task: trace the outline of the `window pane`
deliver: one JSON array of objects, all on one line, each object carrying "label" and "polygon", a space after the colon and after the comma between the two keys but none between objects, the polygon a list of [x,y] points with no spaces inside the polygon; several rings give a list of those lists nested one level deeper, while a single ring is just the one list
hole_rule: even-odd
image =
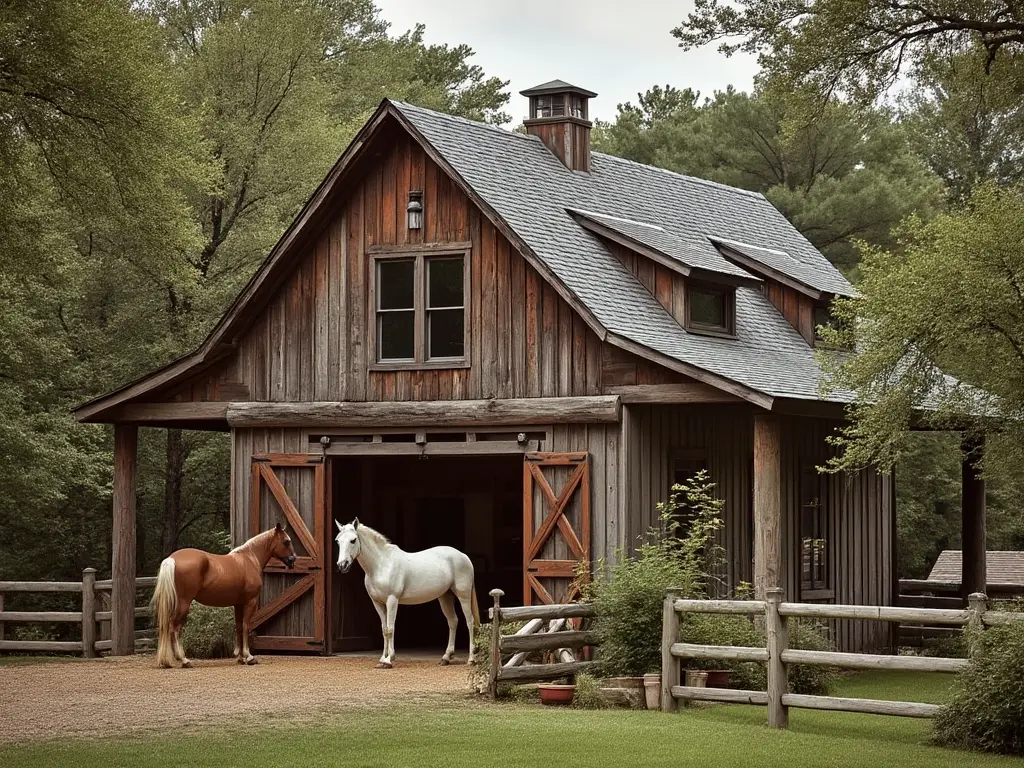
[{"label": "window pane", "polygon": [[459,358],[464,357],[464,309],[454,310],[433,310],[428,312],[428,358],[448,357]]},{"label": "window pane", "polygon": [[691,322],[703,325],[726,328],[726,299],[725,294],[713,292],[690,290],[689,294],[690,304],[690,318]]},{"label": "window pane", "polygon": [[378,359],[383,360],[414,359],[415,311],[401,311],[383,312],[378,314]]},{"label": "window pane", "polygon": [[377,292],[379,309],[412,309],[414,305],[414,260],[380,260],[378,264],[378,275]]},{"label": "window pane", "polygon": [[463,296],[464,264],[462,256],[454,258],[436,258],[428,261],[428,308],[464,307]]}]

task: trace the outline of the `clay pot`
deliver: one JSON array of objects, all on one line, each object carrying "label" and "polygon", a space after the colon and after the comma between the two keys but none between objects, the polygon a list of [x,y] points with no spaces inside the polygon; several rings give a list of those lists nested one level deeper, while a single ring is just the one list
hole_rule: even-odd
[{"label": "clay pot", "polygon": [[647,709],[652,710],[656,710],[660,709],[661,689],[661,676],[659,672],[658,674],[645,674],[643,680]]},{"label": "clay pot", "polygon": [[575,685],[545,684],[538,685],[541,703],[545,705],[570,705],[573,699],[575,690]]},{"label": "clay pot", "polygon": [[707,670],[706,688],[727,688],[731,670]]}]

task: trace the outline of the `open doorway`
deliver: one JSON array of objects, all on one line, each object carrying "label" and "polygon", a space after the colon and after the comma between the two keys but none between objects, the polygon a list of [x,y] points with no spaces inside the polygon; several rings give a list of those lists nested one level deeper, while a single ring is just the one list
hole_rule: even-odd
[{"label": "open doorway", "polygon": [[[452,546],[466,553],[474,563],[478,608],[485,617],[491,588],[505,591],[507,605],[520,604],[522,588],[522,508],[523,460],[520,455],[456,456],[332,457],[332,517],[344,524],[355,518],[379,531],[407,552],[442,545]],[[368,650],[382,648],[380,620],[365,589],[362,570],[358,566],[343,576],[333,567],[338,552],[331,551],[332,602],[329,620],[335,651]],[[437,601],[417,606],[402,606],[397,614],[395,643],[397,651],[420,649],[443,649],[447,641],[448,627]],[[468,646],[468,636],[460,613],[457,647],[462,654]]]}]

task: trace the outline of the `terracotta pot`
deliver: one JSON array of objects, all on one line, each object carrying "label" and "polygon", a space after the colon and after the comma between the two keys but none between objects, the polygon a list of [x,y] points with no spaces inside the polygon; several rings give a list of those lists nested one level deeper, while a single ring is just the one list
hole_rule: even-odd
[{"label": "terracotta pot", "polygon": [[660,709],[661,701],[661,675],[660,674],[645,674],[643,680],[647,709],[652,710],[656,710]]},{"label": "terracotta pot", "polygon": [[708,672],[697,670],[685,670],[685,685],[689,687],[706,687]]},{"label": "terracotta pot", "polygon": [[571,703],[574,697],[575,685],[542,684],[538,686],[541,703],[545,705],[567,705]]},{"label": "terracotta pot", "polygon": [[727,688],[731,670],[707,670],[706,688]]}]

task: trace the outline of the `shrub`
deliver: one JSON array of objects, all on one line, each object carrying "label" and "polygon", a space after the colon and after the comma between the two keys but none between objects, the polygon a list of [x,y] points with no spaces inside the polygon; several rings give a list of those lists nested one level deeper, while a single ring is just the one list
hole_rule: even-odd
[{"label": "shrub", "polygon": [[216,608],[203,605],[194,602],[181,633],[181,640],[186,657],[210,659],[215,658],[228,658],[232,656],[235,644],[235,624],[233,608]]},{"label": "shrub", "polygon": [[[839,678],[839,670],[833,667],[790,664],[788,669],[789,692],[797,694],[828,695]],[[827,628],[819,622],[812,620],[789,620],[789,648],[803,650],[834,651],[834,645],[828,637]]]},{"label": "shrub", "polygon": [[[694,644],[751,647],[763,647],[765,643],[764,636],[750,619],[744,616],[733,615],[683,614],[680,631],[681,641]],[[729,686],[734,688],[750,690],[764,690],[766,686],[766,666],[756,662],[735,662],[719,660],[684,659],[683,669],[730,670]]]},{"label": "shrub", "polygon": [[[620,552],[616,563],[608,569],[600,562],[593,581],[583,586],[584,596],[594,603],[596,611],[594,626],[601,639],[600,669],[602,674],[612,676],[636,676],[660,670],[661,658],[662,607],[666,590],[673,588],[689,598],[707,596],[709,574],[716,573],[722,561],[722,550],[713,542],[722,525],[721,512],[724,502],[712,496],[713,484],[708,481],[706,472],[701,471],[685,485],[674,485],[669,501],[658,506],[660,527],[649,532],[636,557],[628,557]],[[688,531],[682,536],[681,516],[684,511],[688,513],[689,521]],[[685,496],[686,504],[679,502]]]},{"label": "shrub", "polygon": [[578,709],[603,709],[608,706],[602,694],[598,680],[589,674],[578,674],[575,678],[575,691],[572,706]]},{"label": "shrub", "polygon": [[933,740],[945,746],[1014,755],[1024,755],[1024,635],[1019,624],[1008,624],[987,629],[974,638],[974,652],[969,667],[957,676],[949,704],[941,710],[935,721]]},{"label": "shrub", "polygon": [[[485,693],[489,684],[491,631],[492,624],[488,622],[476,628],[474,639],[474,644],[476,651],[477,664],[469,668],[470,685],[477,693]],[[502,634],[507,635],[513,634],[525,626],[525,622],[506,622],[501,624]]]}]

